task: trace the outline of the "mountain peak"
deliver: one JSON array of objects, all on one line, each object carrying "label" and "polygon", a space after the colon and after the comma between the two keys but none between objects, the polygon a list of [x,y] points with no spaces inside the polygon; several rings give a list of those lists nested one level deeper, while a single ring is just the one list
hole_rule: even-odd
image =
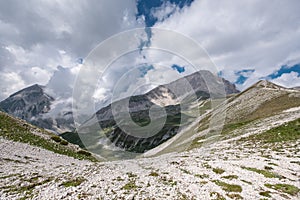
[{"label": "mountain peak", "polygon": [[283,87],[278,85],[271,82],[267,80],[261,80],[259,81],[253,85],[253,86],[257,88],[261,88],[276,89],[286,89]]},{"label": "mountain peak", "polygon": [[31,118],[36,116],[42,113],[45,113],[49,111],[51,102],[55,100],[50,96],[44,93],[43,86],[37,85],[39,84],[35,84],[31,86],[30,86],[19,91],[11,95],[6,99],[0,102],[0,107],[6,112],[16,117],[30,121]]},{"label": "mountain peak", "polygon": [[37,84],[33,84],[35,85],[32,85],[21,90],[9,96],[12,97],[22,94],[30,92],[36,92],[43,93],[43,86]]}]

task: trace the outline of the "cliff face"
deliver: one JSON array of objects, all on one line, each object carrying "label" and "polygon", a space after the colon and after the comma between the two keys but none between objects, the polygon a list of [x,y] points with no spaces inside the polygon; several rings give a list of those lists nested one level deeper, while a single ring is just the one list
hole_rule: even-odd
[{"label": "cliff face", "polygon": [[0,103],[0,107],[6,112],[16,117],[27,120],[30,120],[36,117],[41,114],[46,113],[50,110],[50,106],[54,99],[50,96],[44,93],[43,88],[43,87],[36,84],[31,86],[13,94],[9,97]]},{"label": "cliff face", "polygon": [[13,94],[6,99],[0,102],[0,108],[5,112],[11,115],[27,121],[39,127],[59,132],[63,130],[74,130],[74,122],[72,117],[72,113],[66,113],[62,116],[47,115],[51,110],[51,106],[56,100],[45,92],[45,87],[36,84],[21,90]]},{"label": "cliff face", "polygon": [[[178,130],[192,121],[193,117],[187,114],[191,109],[191,105],[199,101],[203,102],[210,98],[223,97],[227,94],[237,93],[239,92],[235,87],[235,85],[226,80],[216,76],[208,71],[200,71],[177,80],[165,85],[161,85],[146,93],[146,94],[134,96],[117,101],[97,111],[94,117],[89,120],[80,127],[79,132],[84,132],[83,138],[90,134],[91,139],[85,142],[87,146],[93,146],[97,145],[93,141],[97,141],[95,133],[99,127],[104,130],[100,138],[106,138],[105,145],[115,146],[124,150],[139,153],[143,153],[165,142],[177,134]],[[164,126],[154,135],[150,137],[146,137],[147,131],[139,131],[134,128],[130,128],[130,126],[140,125],[142,128],[152,124],[153,126],[161,124],[159,123],[166,118]],[[150,118],[150,111],[154,106],[159,110],[166,110],[164,117],[158,111]],[[64,134],[65,139],[72,138],[66,134]],[[121,120],[121,125],[116,122]],[[129,127],[126,131],[124,127]],[[103,148],[99,144],[98,148]],[[125,114],[129,112],[129,116]],[[112,112],[114,108],[116,111]],[[132,121],[134,125],[130,122]]]}]

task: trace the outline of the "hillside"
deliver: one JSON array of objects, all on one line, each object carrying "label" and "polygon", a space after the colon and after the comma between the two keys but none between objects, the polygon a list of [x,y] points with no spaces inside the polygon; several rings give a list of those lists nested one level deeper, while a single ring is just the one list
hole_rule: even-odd
[{"label": "hillside", "polygon": [[90,157],[90,153],[86,152],[78,147],[62,139],[56,135],[43,129],[34,126],[29,124],[23,120],[18,119],[12,117],[7,114],[0,111],[0,137],[3,142],[11,141],[9,142],[12,146],[14,144],[23,145],[27,144],[36,148],[41,149],[47,150],[57,154],[65,155],[77,159],[89,159],[95,161],[96,159],[91,156]]},{"label": "hillside", "polygon": [[[30,146],[22,146],[16,145],[8,147],[9,141],[1,142],[1,147],[5,147],[1,154],[1,158],[0,195],[1,199],[17,199],[21,198],[48,199],[132,199],[140,198],[145,199],[282,199],[299,199],[299,181],[300,161],[299,156],[300,134],[299,129],[300,109],[291,109],[285,111],[286,116],[280,121],[263,121],[256,129],[250,128],[244,131],[254,136],[245,137],[237,140],[218,142],[205,147],[198,148],[180,153],[167,154],[152,158],[145,158],[123,161],[96,163],[74,160],[69,158],[46,154],[36,155],[31,153]],[[260,128],[268,125],[276,127],[266,131]],[[278,133],[287,132],[294,133],[290,136],[284,135],[280,137]],[[287,123],[283,122],[298,119]],[[13,149],[14,155],[10,154]],[[256,134],[259,129],[260,134]]]},{"label": "hillside", "polygon": [[[200,101],[196,104],[204,114],[175,137],[163,144],[143,154],[140,158],[107,162],[93,162],[75,159],[39,148],[37,144],[32,145],[21,143],[23,137],[18,134],[16,138],[6,133],[15,133],[22,129],[24,121],[16,120],[12,127],[3,123],[14,119],[2,113],[3,118],[1,127],[2,138],[0,142],[1,152],[0,195],[1,199],[17,199],[22,198],[45,199],[204,199],[225,199],[292,199],[296,200],[300,198],[300,150],[300,100],[300,91],[287,89],[265,81],[261,81],[239,94],[230,97],[218,107],[212,111],[208,99]],[[220,133],[216,134],[217,127],[210,127],[208,122],[210,117],[226,112],[225,125]],[[4,134],[2,127],[7,127]]]},{"label": "hillside", "polygon": [[215,109],[210,111],[196,119],[195,122],[181,132],[175,137],[170,140],[168,145],[159,147],[147,153],[147,155],[154,155],[160,153],[172,152],[175,149],[189,149],[197,147],[201,147],[203,143],[208,145],[212,142],[228,139],[246,133],[242,130],[247,127],[254,127],[258,124],[264,121],[267,125],[267,128],[271,128],[271,123],[275,123],[279,116],[281,120],[290,115],[282,111],[300,106],[300,92],[297,90],[287,89],[267,81],[259,81],[259,82],[250,87],[246,90],[229,98]]},{"label": "hillside", "polygon": [[[50,113],[53,112],[53,105],[57,104],[57,100],[45,92],[46,88],[47,87],[35,84],[19,91],[11,95],[6,99],[0,102],[0,108],[5,112],[15,117],[26,120],[28,122],[39,127],[43,128],[57,132],[61,132],[70,130],[74,130],[73,119],[71,112],[65,112],[56,114]],[[68,110],[71,108],[65,108]]]}]

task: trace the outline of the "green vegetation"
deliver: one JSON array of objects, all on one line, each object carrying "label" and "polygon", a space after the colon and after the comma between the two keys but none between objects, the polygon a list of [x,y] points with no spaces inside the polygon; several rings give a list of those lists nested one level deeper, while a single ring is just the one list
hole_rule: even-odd
[{"label": "green vegetation", "polygon": [[212,199],[213,200],[226,200],[226,198],[222,196],[222,195],[217,192],[212,192],[211,191],[210,196]]},{"label": "green vegetation", "polygon": [[258,193],[261,194],[259,195],[266,197],[271,197],[270,192],[271,191],[263,191]]},{"label": "green vegetation", "polygon": [[250,123],[252,121],[242,121],[244,122],[233,123],[225,124],[224,126],[221,134],[224,135],[230,134],[233,131],[237,129],[239,129],[244,126]]},{"label": "green vegetation", "polygon": [[231,192],[242,192],[242,187],[238,185],[230,184],[217,180],[212,181],[217,185],[221,187],[224,191]]},{"label": "green vegetation", "polygon": [[22,186],[18,185],[8,185],[0,188],[4,192],[14,194],[24,195],[23,196],[21,199],[29,199],[33,198],[33,191],[35,187],[45,184],[53,180],[52,178],[48,178],[44,180],[40,181],[38,181],[38,178],[32,178],[28,180],[24,180],[24,179],[22,180],[30,183]]},{"label": "green vegetation", "polygon": [[186,174],[191,174],[191,172],[185,169],[181,168],[180,169],[181,171]]},{"label": "green vegetation", "polygon": [[51,139],[58,143],[61,142],[61,138],[59,137],[60,136],[55,135],[51,136]]},{"label": "green vegetation", "polygon": [[222,174],[226,171],[220,168],[213,168],[213,172],[215,172],[217,174]]},{"label": "green vegetation", "polygon": [[177,185],[177,181],[175,181],[171,178],[168,179],[166,176],[162,176],[160,179],[163,183],[163,184],[171,186],[173,186]]},{"label": "green vegetation", "polygon": [[252,185],[252,183],[248,181],[244,180],[241,180],[241,181],[250,185]]},{"label": "green vegetation", "polygon": [[266,187],[277,190],[278,191],[286,193],[292,195],[297,195],[300,190],[300,189],[295,186],[287,184],[273,184],[275,185],[269,184],[265,184]]},{"label": "green vegetation", "polygon": [[195,174],[195,176],[201,178],[201,179],[205,178],[209,178],[209,175],[207,174]]},{"label": "green vegetation", "polygon": [[222,178],[231,180],[234,179],[238,179],[238,176],[236,175],[230,175],[221,177]]},{"label": "green vegetation", "polygon": [[85,146],[82,142],[80,138],[80,137],[77,132],[66,132],[59,135],[61,136],[61,137],[69,142],[73,144],[75,144],[84,149],[85,147]]},{"label": "green vegetation", "polygon": [[83,178],[75,178],[77,179],[70,180],[62,183],[61,185],[65,187],[74,187],[78,186],[85,181],[87,180]]},{"label": "green vegetation", "polygon": [[242,200],[243,198],[240,194],[234,193],[230,193],[232,194],[225,194],[232,199],[238,200]]},{"label": "green vegetation", "polygon": [[77,153],[81,155],[87,156],[91,156],[92,154],[90,152],[83,150],[79,150]]},{"label": "green vegetation", "polygon": [[59,143],[62,145],[66,145],[65,146],[69,144],[67,141],[63,140]]},{"label": "green vegetation", "polygon": [[272,172],[265,170],[263,170],[255,168],[245,167],[241,167],[244,169],[254,172],[261,174],[267,178],[282,178],[281,176]]},{"label": "green vegetation", "polygon": [[126,184],[122,187],[122,189],[127,190],[132,190],[138,188],[138,187],[135,183],[135,181],[132,181],[132,180]]},{"label": "green vegetation", "polygon": [[[81,154],[70,148],[66,146],[61,144],[61,138],[54,134],[41,129],[36,128],[18,120],[4,113],[0,112],[0,136],[6,139],[29,144],[35,146],[43,148],[56,153],[66,155],[78,159],[87,159],[92,161],[96,161],[98,160],[90,155],[85,155]],[[32,129],[35,129],[46,136],[43,137],[32,133]],[[60,141],[57,143],[59,137]]]},{"label": "green vegetation", "polygon": [[149,175],[149,176],[153,176],[156,177],[160,175],[156,172],[152,171]]},{"label": "green vegetation", "polygon": [[126,173],[129,178],[133,178],[137,177],[137,175],[132,173],[133,172],[130,172]]},{"label": "green vegetation", "polygon": [[253,120],[261,118],[263,118],[275,115],[275,114],[283,111],[290,108],[300,106],[300,104],[299,97],[293,96],[288,95],[290,94],[286,94],[275,98],[270,99],[272,100],[266,101],[260,105],[258,109],[257,109],[246,117],[247,120]]},{"label": "green vegetation", "polygon": [[252,135],[246,138],[243,138],[240,140],[245,141],[260,141],[263,143],[274,143],[279,142],[294,141],[300,139],[300,117],[299,119],[289,122],[277,127],[271,129],[263,133],[255,135]]}]

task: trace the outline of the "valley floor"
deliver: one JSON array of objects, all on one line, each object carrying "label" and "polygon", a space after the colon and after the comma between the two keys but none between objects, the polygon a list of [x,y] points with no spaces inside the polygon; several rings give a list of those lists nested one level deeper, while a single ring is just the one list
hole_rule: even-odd
[{"label": "valley floor", "polygon": [[153,158],[149,158],[101,163],[94,163],[87,161],[81,161],[61,155],[54,154],[48,151],[25,144],[13,142],[1,139],[0,144],[1,153],[0,186],[0,199],[18,199],[22,197],[37,199],[250,199],[299,199],[300,177],[300,140],[282,146],[276,150],[265,148],[253,148],[253,145],[232,143],[217,143],[207,148],[202,148],[178,154],[169,154]]},{"label": "valley floor", "polygon": [[109,162],[94,162],[76,159],[51,152],[41,148],[0,138],[0,199],[75,199],[202,199],[245,199],[249,200],[258,199],[300,199],[300,139],[283,142],[262,143],[250,137],[265,131],[267,125],[275,127],[296,119],[300,119],[300,109],[288,110],[277,116],[265,119],[269,121],[251,122],[256,123],[239,129],[232,135],[241,135],[244,131],[244,135],[217,142],[207,146],[196,148],[186,152],[165,154],[158,157]]}]

